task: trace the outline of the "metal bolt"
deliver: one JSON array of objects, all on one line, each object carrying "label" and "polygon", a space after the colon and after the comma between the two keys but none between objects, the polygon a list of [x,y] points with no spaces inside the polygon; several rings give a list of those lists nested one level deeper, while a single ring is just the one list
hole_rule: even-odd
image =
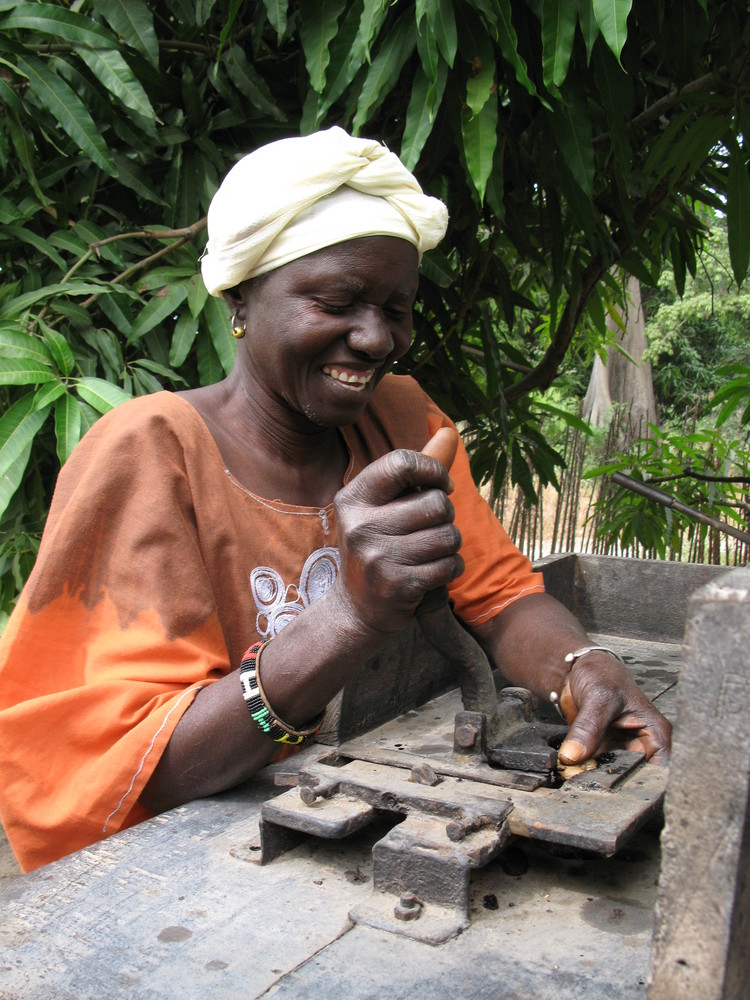
[{"label": "metal bolt", "polygon": [[410,776],[410,780],[414,783],[417,783],[432,786],[439,784],[442,780],[441,776],[437,774],[432,766],[427,762],[423,762],[412,767]]},{"label": "metal bolt", "polygon": [[311,805],[316,801],[318,794],[315,788],[310,786],[300,786],[299,793],[301,800],[307,805]]},{"label": "metal bolt", "polygon": [[450,821],[446,826],[446,833],[450,841],[457,842],[463,840],[467,832],[467,824],[457,821]]},{"label": "metal bolt", "polygon": [[394,917],[399,920],[404,921],[414,920],[419,918],[421,914],[423,904],[414,893],[405,893],[401,895],[399,902],[394,908]]},{"label": "metal bolt", "polygon": [[472,818],[456,819],[449,821],[446,825],[446,834],[449,840],[453,842],[458,842],[464,839],[467,834],[481,829],[492,821],[485,815],[480,815]]},{"label": "metal bolt", "polygon": [[462,725],[455,728],[454,739],[456,744],[464,748],[469,748],[475,745],[478,732],[475,726],[467,725]]},{"label": "metal bolt", "polygon": [[309,776],[303,774],[299,788],[299,794],[302,801],[307,805],[312,805],[319,799],[328,798],[336,792],[338,783],[330,779],[322,779],[316,775]]}]

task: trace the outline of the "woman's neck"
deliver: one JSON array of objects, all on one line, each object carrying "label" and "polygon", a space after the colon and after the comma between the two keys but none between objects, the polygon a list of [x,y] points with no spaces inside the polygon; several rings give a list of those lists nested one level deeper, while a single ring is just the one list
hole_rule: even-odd
[{"label": "woman's neck", "polygon": [[276,404],[261,392],[253,392],[247,380],[236,374],[236,369],[227,379],[214,385],[180,393],[198,411],[217,445],[227,468],[242,485],[266,499],[279,499],[292,505],[326,507],[341,487],[349,461],[348,451],[338,428],[322,428]]}]

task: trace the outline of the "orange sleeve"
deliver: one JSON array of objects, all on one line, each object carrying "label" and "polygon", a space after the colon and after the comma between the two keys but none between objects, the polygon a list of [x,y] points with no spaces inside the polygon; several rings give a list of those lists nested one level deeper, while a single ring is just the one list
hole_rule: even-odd
[{"label": "orange sleeve", "polygon": [[[61,474],[37,565],[0,641],[0,816],[22,869],[31,870],[148,817],[138,799],[177,723],[201,688],[229,671],[228,655],[202,559],[177,444],[167,433],[157,443],[149,437],[136,409],[133,425],[121,413],[114,434],[98,424],[86,437]],[[161,477],[154,477],[154,462],[159,464]]]},{"label": "orange sleeve", "polygon": [[[463,574],[448,587],[455,613],[468,626],[481,624],[492,618],[513,602],[529,594],[544,592],[543,575],[533,571],[530,560],[518,550],[487,503],[479,493],[472,478],[468,456],[462,442],[450,472],[456,488],[451,497],[455,510],[455,523],[461,532],[462,540],[461,552],[466,568]],[[441,426],[455,426],[430,400],[427,418],[430,436]]]}]

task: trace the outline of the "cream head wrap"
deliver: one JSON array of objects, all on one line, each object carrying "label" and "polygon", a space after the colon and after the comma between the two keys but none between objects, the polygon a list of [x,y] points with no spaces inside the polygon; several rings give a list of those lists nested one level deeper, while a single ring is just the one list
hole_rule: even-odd
[{"label": "cream head wrap", "polygon": [[208,213],[208,243],[201,263],[203,279],[210,294],[217,296],[245,280],[267,272],[324,247],[363,236],[386,235],[402,238],[413,244],[421,255],[442,240],[449,219],[444,203],[425,194],[414,177],[393,154],[377,141],[352,137],[338,126],[308,136],[275,141],[245,156],[228,173],[211,202]]}]

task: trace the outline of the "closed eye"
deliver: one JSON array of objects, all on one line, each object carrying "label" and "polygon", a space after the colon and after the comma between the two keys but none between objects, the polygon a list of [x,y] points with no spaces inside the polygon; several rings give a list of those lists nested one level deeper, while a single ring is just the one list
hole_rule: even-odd
[{"label": "closed eye", "polygon": [[396,321],[399,321],[410,318],[411,314],[411,309],[405,309],[393,307],[385,307],[383,310],[384,315]]},{"label": "closed eye", "polygon": [[317,300],[317,305],[321,310],[330,315],[341,315],[351,308],[350,304],[341,305],[328,302],[321,300]]}]

